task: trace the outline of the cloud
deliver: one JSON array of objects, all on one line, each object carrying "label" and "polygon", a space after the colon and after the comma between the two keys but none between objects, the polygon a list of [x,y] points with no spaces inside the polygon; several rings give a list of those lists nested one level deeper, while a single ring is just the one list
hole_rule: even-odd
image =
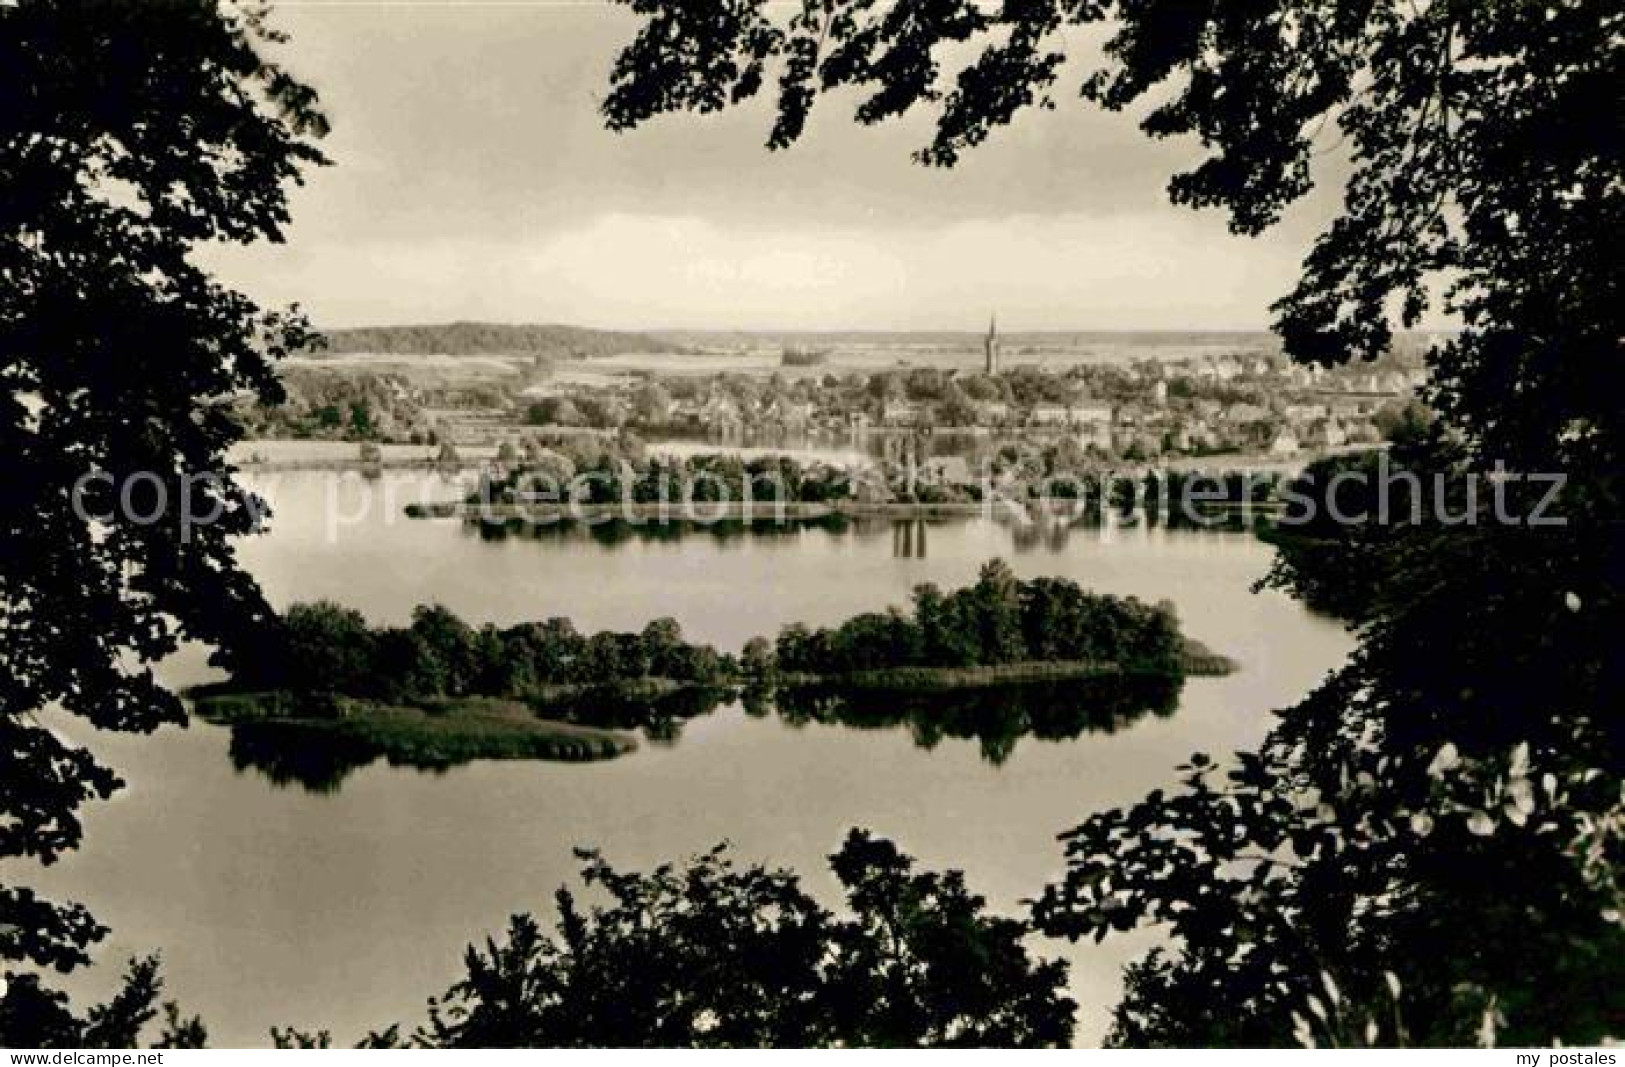
[{"label": "cloud", "polygon": [[1309,241],[1329,214],[1334,199],[1323,189],[1265,239],[1246,241],[1227,234],[1222,214],[1171,207],[1164,192],[1168,176],[1198,156],[1190,143],[1149,140],[1129,116],[1102,114],[1079,103],[1021,117],[951,170],[919,168],[908,157],[929,135],[928,115],[870,128],[852,122],[850,98],[820,101],[802,144],[777,154],[761,147],[771,120],[763,101],[715,116],[671,115],[625,136],[607,133],[597,112],[612,59],[636,23],[617,6],[298,6],[279,13],[292,38],[284,59],[317,86],[336,126],[327,150],[338,165],[315,173],[296,195],[287,247],[213,250],[208,256],[230,279],[267,303],[302,302],[323,325],[481,318],[510,321],[566,321],[625,327],[946,328],[981,318],[996,305],[1014,328],[1256,328],[1267,324],[1267,305],[1288,288]]}]

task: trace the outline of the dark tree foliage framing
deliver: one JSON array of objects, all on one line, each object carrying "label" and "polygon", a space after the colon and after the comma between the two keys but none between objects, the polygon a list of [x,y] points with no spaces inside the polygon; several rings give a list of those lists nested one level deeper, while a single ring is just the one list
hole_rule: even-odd
[{"label": "dark tree foliage framing", "polygon": [[414,1042],[435,1047],[593,1046],[698,1047],[827,1046],[1065,1046],[1071,1038],[1075,1005],[1065,996],[1066,964],[1034,959],[1023,945],[1027,923],[986,913],[984,900],[967,889],[960,872],[922,872],[891,843],[854,830],[829,863],[845,892],[848,914],[838,917],[811,898],[791,872],[736,866],[721,846],[681,866],[666,865],[646,874],[618,872],[594,853],[585,853],[584,881],[608,900],[584,910],[566,888],[557,892],[558,930],[550,938],[528,914],[513,917],[506,940],[468,949],[465,976],[436,1004]]},{"label": "dark tree foliage framing", "polygon": [[[841,89],[865,124],[923,107],[936,115],[936,134],[917,159],[947,167],[1026,108],[1056,108],[1063,92],[1112,110],[1135,109],[1147,135],[1196,138],[1206,157],[1169,184],[1175,202],[1227,210],[1234,231],[1256,235],[1311,187],[1321,155],[1347,161],[1343,208],[1309,253],[1298,286],[1275,305],[1276,329],[1293,358],[1326,365],[1376,356],[1435,304],[1462,324],[1430,348],[1427,399],[1440,421],[1395,452],[1430,506],[1416,521],[1370,522],[1285,543],[1272,582],[1337,605],[1361,639],[1349,663],[1280,720],[1262,748],[1224,760],[1193,756],[1177,789],[1089,819],[1065,835],[1069,870],[1036,904],[1042,929],[1077,938],[1157,923],[1173,933],[1171,945],[1132,966],[1111,1039],[1124,1044],[1587,1042],[1625,1033],[1621,729],[1625,572],[1619,475],[1625,441],[1625,314],[1618,249],[1625,234],[1619,122],[1625,11],[1601,0],[1010,0],[990,6],[965,0],[811,0],[789,9],[755,0],[629,0],[643,25],[615,65],[603,111],[610,129],[628,129],[666,112],[718,110],[776,90],[771,148],[791,145],[820,93]],[[1496,519],[1484,475],[1498,464],[1517,475],[1562,475],[1551,526]],[[1071,79],[1060,31],[1098,22],[1105,42],[1098,69]],[[1508,485],[1506,512],[1527,517],[1546,501],[1549,482]]]},{"label": "dark tree foliage framing", "polygon": [[[254,584],[234,563],[229,540],[253,528],[258,507],[232,481],[224,450],[237,436],[228,403],[242,391],[277,399],[273,359],[310,339],[298,313],[271,313],[216,283],[188,257],[200,243],[278,240],[287,218],[285,192],[305,166],[323,162],[311,141],[326,131],[312,93],[265,57],[276,36],[252,6],[228,13],[207,2],[129,3],[25,0],[0,6],[0,324],[0,446],[7,458],[6,507],[0,517],[0,859],[51,862],[80,843],[79,806],[118,789],[117,775],[33,717],[54,705],[102,729],[146,732],[183,717],[180,702],[156,683],[149,666],[191,638],[234,652],[240,636],[269,616]],[[41,900],[24,887],[0,884],[0,961],[69,971],[105,932],[82,907]],[[0,1039],[8,1043],[29,1009],[66,1010],[30,977],[14,976],[0,1011]],[[83,519],[115,512],[120,488],[137,475],[130,511],[148,521]],[[155,973],[140,963],[120,998],[156,992]],[[215,522],[182,528],[182,486],[196,516],[219,510]],[[110,1031],[94,1017],[76,1045]],[[140,1015],[123,1001],[100,1011]],[[93,476],[76,507],[74,486]]]},{"label": "dark tree foliage framing", "polygon": [[8,1046],[26,1048],[71,1048],[120,1049],[144,1045],[155,1048],[204,1048],[208,1034],[200,1019],[183,1017],[175,1002],[162,1003],[162,1020],[155,1031],[150,1026],[161,1017],[158,1002],[163,989],[157,956],[130,962],[118,993],[106,1003],[89,1008],[82,1017],[75,1014],[65,995],[44,985],[36,974],[14,976],[4,998],[0,998],[0,1036]]}]

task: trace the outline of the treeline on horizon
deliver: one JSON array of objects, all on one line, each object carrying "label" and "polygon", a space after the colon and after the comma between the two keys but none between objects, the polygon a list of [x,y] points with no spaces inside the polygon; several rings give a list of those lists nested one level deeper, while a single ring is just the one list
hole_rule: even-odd
[{"label": "treeline on horizon", "polygon": [[681,352],[682,347],[655,335],[554,324],[508,324],[462,321],[443,324],[378,326],[332,329],[321,332],[326,344],[317,350],[334,354],[369,353],[404,355],[521,355],[554,358],[595,358],[630,352]]},{"label": "treeline on horizon", "polygon": [[333,694],[391,703],[477,696],[535,698],[557,687],[588,688],[647,680],[699,687],[827,679],[866,672],[923,669],[961,670],[1041,662],[1075,661],[1149,673],[1181,674],[1184,643],[1172,606],[1086,592],[1069,580],[1050,578],[1021,581],[1001,559],[984,564],[976,584],[946,594],[930,583],[915,588],[911,609],[861,614],[832,629],[787,625],[775,641],[753,637],[739,657],[686,639],[675,619],[656,619],[638,632],[603,631],[586,636],[564,617],[503,627],[473,627],[441,605],[419,605],[407,627],[372,627],[361,613],[327,601],[293,604],[282,617],[276,641],[251,670],[234,678],[233,688]]}]

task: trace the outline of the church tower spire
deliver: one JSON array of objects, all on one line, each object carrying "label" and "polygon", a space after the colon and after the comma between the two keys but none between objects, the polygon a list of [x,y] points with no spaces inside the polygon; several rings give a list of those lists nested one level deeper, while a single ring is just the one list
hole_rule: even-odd
[{"label": "church tower spire", "polygon": [[1000,373],[1000,343],[995,312],[991,315],[987,334],[984,342],[985,354],[985,371],[989,376]]}]

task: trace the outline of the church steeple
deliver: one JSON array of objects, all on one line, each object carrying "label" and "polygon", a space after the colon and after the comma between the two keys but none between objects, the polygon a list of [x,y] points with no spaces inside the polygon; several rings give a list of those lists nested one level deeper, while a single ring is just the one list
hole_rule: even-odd
[{"label": "church steeple", "polygon": [[985,372],[989,375],[997,375],[1000,371],[1000,343],[995,312],[990,317],[988,331],[984,342],[985,352]]}]

